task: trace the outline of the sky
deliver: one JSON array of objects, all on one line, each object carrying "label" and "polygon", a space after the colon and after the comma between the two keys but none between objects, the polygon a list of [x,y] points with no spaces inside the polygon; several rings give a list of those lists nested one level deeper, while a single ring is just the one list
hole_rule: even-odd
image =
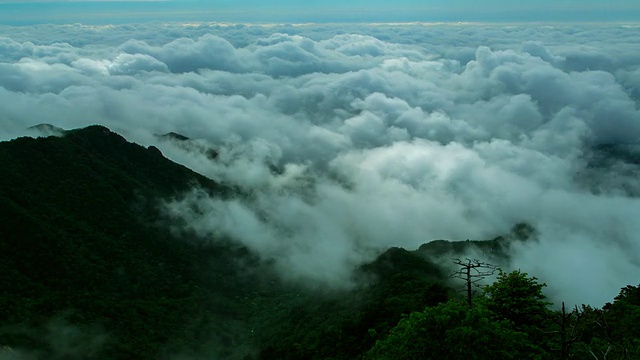
[{"label": "sky", "polygon": [[425,1],[405,0],[391,2],[380,0],[366,1],[360,0],[342,1],[332,0],[303,2],[286,0],[272,1],[249,0],[241,2],[224,0],[214,1],[195,0],[149,1],[0,1],[0,24],[24,25],[38,23],[83,23],[96,24],[176,20],[239,22],[396,22],[418,21],[425,22],[455,21],[478,22],[528,22],[571,21],[575,22],[596,21],[638,21],[640,17],[640,3],[631,0],[599,1],[578,1],[574,0],[519,2],[503,0],[487,0],[482,2],[467,0],[446,1],[438,0]]},{"label": "sky", "polygon": [[[158,146],[167,157],[209,177],[252,194],[248,199],[217,199],[195,189],[163,204],[162,210],[202,235],[226,235],[273,262],[287,280],[348,287],[352,270],[393,245],[413,249],[432,239],[488,239],[508,233],[514,225],[523,221],[537,228],[536,238],[510,248],[511,261],[499,264],[506,269],[522,269],[546,282],[551,300],[600,305],[612,300],[622,287],[640,282],[640,184],[640,40],[639,23],[592,10],[599,2],[582,2],[577,14],[602,14],[600,21],[539,22],[529,11],[525,22],[505,15],[500,22],[460,23],[465,17],[453,15],[453,23],[405,23],[411,16],[343,11],[313,11],[329,22],[299,24],[303,18],[290,7],[294,24],[273,24],[277,11],[243,11],[230,2],[218,4],[230,18],[244,16],[259,22],[252,24],[221,23],[218,9],[201,19],[188,12],[165,12],[176,7],[200,10],[202,2],[39,3],[25,1],[0,4],[0,141],[25,135],[43,136],[27,128],[43,122],[67,129],[101,123],[136,143]],[[574,9],[576,1],[555,2],[547,7],[539,1],[539,15],[553,8]],[[180,144],[154,135],[177,132],[193,139]],[[633,18],[632,2],[608,2]],[[464,6],[464,2],[433,3],[434,7]],[[383,2],[366,2],[369,9],[385,6]],[[212,148],[220,154],[215,161],[206,156]],[[403,24],[378,23],[398,18]],[[468,16],[477,17],[490,11],[480,10]],[[327,8],[329,2],[317,2],[319,8]]]}]

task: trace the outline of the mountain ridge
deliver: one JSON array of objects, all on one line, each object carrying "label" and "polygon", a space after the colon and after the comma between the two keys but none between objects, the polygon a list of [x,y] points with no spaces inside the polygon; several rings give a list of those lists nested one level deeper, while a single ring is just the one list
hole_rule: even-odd
[{"label": "mountain ridge", "polygon": [[[0,143],[0,231],[0,289],[12,289],[0,295],[0,345],[29,350],[35,358],[60,359],[86,358],[78,355],[71,356],[41,333],[53,323],[96,335],[78,342],[94,344],[91,357],[116,359],[169,357],[186,352],[192,356],[213,356],[226,359],[313,358],[332,356],[351,358],[368,350],[377,339],[366,335],[371,329],[380,334],[387,333],[402,315],[444,301],[455,293],[447,284],[447,273],[430,259],[439,256],[436,243],[411,251],[393,247],[382,252],[377,259],[354,270],[362,283],[356,289],[336,291],[327,289],[320,291],[280,281],[274,270],[256,254],[224,237],[206,239],[185,231],[171,231],[181,227],[162,215],[158,208],[164,199],[176,197],[195,187],[221,198],[240,196],[230,187],[211,180],[165,158],[159,150],[134,144],[104,126],[94,125],[82,129],[68,130],[60,137],[20,138]],[[293,353],[291,347],[320,333],[325,334],[315,344],[316,350],[303,349]],[[248,328],[263,328],[261,333],[248,332]]]}]

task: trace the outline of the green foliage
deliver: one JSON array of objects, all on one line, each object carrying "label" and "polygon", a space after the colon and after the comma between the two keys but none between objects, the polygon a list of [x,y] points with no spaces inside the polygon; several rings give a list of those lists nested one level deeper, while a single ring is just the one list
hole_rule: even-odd
[{"label": "green foliage", "polygon": [[[228,319],[237,318],[242,305],[228,301],[245,292],[244,286],[251,286],[235,262],[251,257],[245,252],[222,242],[197,244],[175,236],[159,223],[158,200],[176,195],[195,186],[226,197],[229,190],[165,158],[159,153],[128,142],[104,127],[96,126],[68,132],[66,136],[34,139],[22,138],[0,144],[0,319],[0,344],[42,358],[88,358],[89,349],[79,356],[60,349],[71,347],[63,339],[50,336],[48,329],[53,320],[62,317],[66,323],[67,334],[79,334],[91,329],[103,329],[97,337],[107,339],[96,346],[91,339],[80,336],[67,337],[75,342],[90,342],[95,358],[151,358],[187,343],[194,349],[209,339],[210,324],[196,319],[216,318],[226,325]],[[215,263],[218,270],[205,278],[211,269],[210,263]]]},{"label": "green foliage", "polygon": [[494,283],[483,288],[483,296],[480,300],[495,316],[498,320],[507,320],[513,323],[516,329],[521,330],[528,330],[544,322],[547,318],[548,311],[547,306],[551,304],[546,301],[546,297],[541,290],[547,285],[538,282],[536,277],[529,277],[527,273],[518,271],[507,273],[501,271],[497,279]]},{"label": "green foliage", "polygon": [[626,286],[615,299],[613,303],[607,303],[602,310],[585,305],[577,308],[563,316],[561,312],[556,312],[555,318],[561,320],[564,316],[565,322],[555,321],[555,326],[551,327],[548,332],[557,334],[555,349],[561,349],[562,339],[565,345],[564,354],[561,359],[591,360],[610,359],[635,359],[640,358],[640,339],[638,331],[638,323],[640,323],[640,314],[639,310],[640,304],[640,287]]},{"label": "green foliage", "polygon": [[604,339],[606,344],[612,346],[615,353],[626,354],[627,358],[640,358],[640,285],[636,286],[629,285],[621,289],[619,295],[615,297],[613,303],[607,303],[603,308],[603,321],[605,333]]},{"label": "green foliage", "polygon": [[374,262],[362,266],[358,276],[368,282],[367,286],[346,292],[332,293],[320,296],[316,293],[298,293],[295,300],[284,297],[278,300],[285,312],[272,316],[266,327],[278,329],[263,341],[265,345],[260,355],[261,359],[355,359],[371,348],[377,339],[386,334],[397,324],[402,315],[421,310],[426,306],[433,306],[448,300],[450,289],[437,281],[442,278],[442,271],[425,258],[414,253],[398,248],[391,248],[377,258]]},{"label": "green foliage", "polygon": [[385,340],[378,341],[367,355],[366,359],[377,360],[448,359],[452,360],[511,359],[520,359],[529,358],[530,350],[526,334],[513,330],[508,322],[492,320],[489,310],[481,306],[476,306],[469,308],[466,304],[456,301],[450,301],[435,307],[427,308],[422,312],[414,312],[410,316],[404,317]]}]

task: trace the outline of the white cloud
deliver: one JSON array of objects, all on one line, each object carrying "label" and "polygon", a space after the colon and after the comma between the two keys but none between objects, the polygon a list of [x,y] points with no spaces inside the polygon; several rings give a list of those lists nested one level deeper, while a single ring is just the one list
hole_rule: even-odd
[{"label": "white cloud", "polygon": [[[490,238],[507,232],[514,223],[525,220],[539,228],[540,240],[515,249],[513,265],[545,280],[556,299],[600,303],[610,299],[640,271],[638,230],[635,217],[640,212],[637,149],[640,132],[639,94],[640,38],[635,29],[622,27],[443,26],[401,25],[246,26],[147,24],[108,27],[46,26],[31,28],[0,27],[0,138],[9,138],[25,132],[25,127],[45,122],[66,128],[102,123],[143,144],[157,144],[165,155],[217,180],[233,184],[253,195],[248,199],[214,200],[196,192],[169,206],[175,215],[187,218],[191,227],[204,234],[227,234],[272,260],[288,278],[336,283],[348,282],[349,269],[390,245],[414,248],[431,239]],[[197,140],[186,146],[159,140],[152,135],[173,131]],[[589,282],[574,280],[590,264]],[[215,161],[206,155],[211,147],[219,153]]]}]

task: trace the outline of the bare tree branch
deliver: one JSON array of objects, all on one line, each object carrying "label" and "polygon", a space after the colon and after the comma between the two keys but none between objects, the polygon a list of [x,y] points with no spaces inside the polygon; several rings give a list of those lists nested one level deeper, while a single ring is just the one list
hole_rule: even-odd
[{"label": "bare tree branch", "polygon": [[486,277],[493,275],[499,269],[497,266],[480,261],[476,259],[468,259],[468,258],[463,261],[459,259],[453,259],[454,264],[461,266],[459,270],[451,274],[450,277],[457,278],[464,280],[466,284],[466,289],[460,291],[466,291],[467,295],[467,302],[470,307],[472,304],[472,297],[473,293],[472,289],[473,285],[478,286],[477,283]]}]

